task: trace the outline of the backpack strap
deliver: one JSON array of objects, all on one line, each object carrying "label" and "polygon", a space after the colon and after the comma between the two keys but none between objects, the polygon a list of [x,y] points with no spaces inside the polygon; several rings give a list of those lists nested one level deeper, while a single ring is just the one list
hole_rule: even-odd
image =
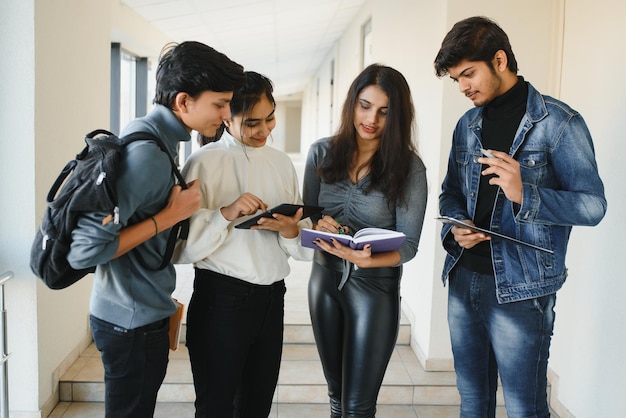
[{"label": "backpack strap", "polygon": [[[176,242],[179,239],[183,240],[187,239],[189,231],[189,218],[179,222],[171,228],[166,247],[166,251],[159,267],[157,268],[150,267],[138,251],[136,255],[143,267],[152,270],[161,270],[168,266],[171,260]],[[182,189],[188,189],[186,181],[174,160],[160,138],[149,132],[135,132],[125,136],[121,139],[123,146],[127,145],[132,142],[139,140],[150,140],[155,142],[168,157],[173,171]]]},{"label": "backpack strap", "polygon": [[167,156],[171,164],[172,170],[177,178],[179,185],[184,189],[188,188],[186,181],[179,170],[177,165],[173,158],[164,144],[160,138],[151,133],[147,132],[134,132],[122,138],[122,142],[124,146],[125,146],[132,142],[139,140],[150,140],[155,142]]},{"label": "backpack strap", "polygon": [[[68,162],[62,170],[50,189],[47,196],[47,202],[51,203],[55,198],[62,185],[64,184],[67,177],[71,174],[78,164],[77,160],[83,160],[89,151],[89,143],[82,150],[74,159]],[[115,136],[110,132],[103,129],[98,129],[89,133],[85,136],[85,140],[92,139],[101,134],[112,136]]]}]

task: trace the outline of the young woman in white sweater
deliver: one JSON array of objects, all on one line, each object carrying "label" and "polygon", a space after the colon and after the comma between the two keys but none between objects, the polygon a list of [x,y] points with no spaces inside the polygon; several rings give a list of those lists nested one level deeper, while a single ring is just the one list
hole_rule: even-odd
[{"label": "young woman in white sweater", "polygon": [[177,248],[176,263],[194,263],[195,271],[194,291],[188,308],[187,338],[196,394],[196,418],[212,416],[227,417],[268,417],[277,380],[282,352],[285,283],[284,279],[289,273],[288,257],[309,261],[314,251],[300,246],[300,228],[312,226],[309,220],[302,220],[301,208],[293,217],[276,214],[273,218],[263,218],[250,229],[238,229],[234,227],[254,214],[283,203],[302,204],[299,185],[294,166],[287,154],[265,144],[276,125],[272,81],[257,73],[246,72],[243,88],[235,92],[230,104],[231,118],[225,121],[226,129],[219,141],[207,144],[190,157],[183,170],[185,177],[201,180],[201,208],[191,219],[189,238]]}]

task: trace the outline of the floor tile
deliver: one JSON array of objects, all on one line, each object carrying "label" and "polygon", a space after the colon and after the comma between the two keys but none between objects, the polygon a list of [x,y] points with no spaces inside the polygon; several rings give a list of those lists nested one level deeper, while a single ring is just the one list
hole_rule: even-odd
[{"label": "floor tile", "polygon": [[313,384],[324,384],[326,383],[320,361],[288,361],[283,361],[279,373],[278,384],[304,385]]},{"label": "floor tile", "polygon": [[[74,402],[68,405],[68,406],[61,415],[58,415],[58,418],[104,418],[104,403],[94,403]],[[53,414],[49,416],[57,418],[53,410]]]},{"label": "floor tile", "polygon": [[316,346],[313,344],[289,344],[284,346],[283,350],[282,359],[284,361],[294,361],[298,360],[303,361],[319,361],[319,355]]}]

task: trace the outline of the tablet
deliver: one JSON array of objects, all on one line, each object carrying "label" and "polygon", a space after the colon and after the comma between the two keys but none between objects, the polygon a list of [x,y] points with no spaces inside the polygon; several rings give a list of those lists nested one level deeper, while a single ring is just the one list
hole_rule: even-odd
[{"label": "tablet", "polygon": [[273,213],[278,213],[287,216],[293,216],[299,208],[303,208],[303,215],[302,220],[320,212],[325,208],[317,206],[309,206],[294,204],[287,204],[285,203],[270,209],[247,220],[235,226],[235,228],[242,229],[248,229],[257,224],[258,220],[263,217],[267,218],[271,218]]},{"label": "tablet", "polygon": [[522,245],[541,251],[553,254],[553,250],[548,249],[507,236],[493,231],[477,227],[477,226],[469,224],[460,220],[446,216],[443,216],[435,218],[445,224],[451,224],[458,227],[462,228],[469,229],[475,232],[479,232],[488,235],[510,241],[511,242]]}]

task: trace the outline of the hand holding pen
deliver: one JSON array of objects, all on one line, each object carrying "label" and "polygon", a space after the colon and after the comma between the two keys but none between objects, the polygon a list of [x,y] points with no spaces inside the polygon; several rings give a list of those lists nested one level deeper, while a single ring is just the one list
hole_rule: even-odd
[{"label": "hand holding pen", "polygon": [[350,229],[346,226],[342,226],[337,220],[330,216],[324,215],[317,223],[315,227],[316,230],[333,233],[340,234],[348,234]]},{"label": "hand holding pen", "polygon": [[522,203],[523,186],[522,181],[520,164],[506,153],[501,151],[491,150],[485,150],[481,149],[481,153],[485,156],[477,159],[477,162],[489,166],[480,173],[485,176],[494,175],[489,180],[489,184],[499,186],[510,201],[520,204]]}]

